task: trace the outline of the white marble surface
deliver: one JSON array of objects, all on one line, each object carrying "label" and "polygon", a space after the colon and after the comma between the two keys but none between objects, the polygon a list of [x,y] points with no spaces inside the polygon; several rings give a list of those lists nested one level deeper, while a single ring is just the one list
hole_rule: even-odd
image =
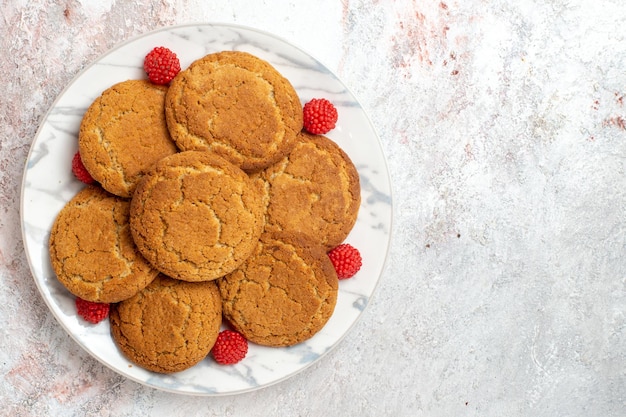
[{"label": "white marble surface", "polygon": [[[626,179],[625,175],[626,147],[626,3],[622,0],[431,0],[211,1],[87,1],[0,0],[0,66],[5,76],[0,111],[0,325],[3,343],[0,352],[0,414],[15,416],[173,416],[458,416],[626,416]],[[394,220],[391,253],[374,298],[346,339],[320,361],[293,378],[254,393],[215,398],[179,396],[144,387],[107,369],[78,346],[57,323],[38,291],[27,264],[21,235],[19,206],[22,175],[26,157],[42,117],[69,81],[99,55],[129,38],[163,26],[196,22],[224,22],[251,26],[278,35],[305,49],[337,74],[361,102],[381,137],[393,182]]]}]

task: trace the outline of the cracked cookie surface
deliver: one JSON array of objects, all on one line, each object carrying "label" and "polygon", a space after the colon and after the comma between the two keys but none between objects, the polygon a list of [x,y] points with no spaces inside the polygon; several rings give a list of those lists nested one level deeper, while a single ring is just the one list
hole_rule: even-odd
[{"label": "cracked cookie surface", "polygon": [[320,242],[329,250],[344,241],[356,222],[360,203],[360,182],[357,170],[348,156],[337,144],[327,137],[301,132],[294,148],[288,156],[272,166],[252,176],[254,180],[264,182],[265,195],[264,199],[267,203],[266,220],[266,230],[302,232]]},{"label": "cracked cookie surface", "polygon": [[226,160],[210,152],[196,151],[185,151],[167,157],[158,162],[141,180],[131,201],[130,225],[133,238],[140,251],[153,266],[171,277],[187,281],[206,281],[221,277],[238,267],[254,250],[264,225],[264,208],[259,187],[251,181],[246,173]]},{"label": "cracked cookie surface", "polygon": [[98,186],[87,186],[68,202],[58,214],[52,227],[49,242],[49,250],[51,263],[58,279],[72,294],[89,301],[105,303],[117,302],[132,296],[151,282],[158,273],[141,255],[134,244],[129,227],[129,214],[130,202],[107,192]]},{"label": "cracked cookie surface", "polygon": [[184,282],[159,274],[151,284],[131,298],[112,306],[109,317],[112,335],[115,342],[126,357],[133,362],[149,370],[161,373],[169,373],[181,371],[198,363],[209,353],[217,338],[222,319],[222,308],[219,292],[214,281],[202,282]]},{"label": "cracked cookie surface", "polygon": [[101,184],[104,189],[116,195],[127,198],[131,197],[138,180],[157,160],[179,151],[170,136],[165,119],[164,106],[167,87],[153,84],[145,80],[129,80],[114,85],[107,89],[92,103],[83,116],[79,133],[79,149],[83,163],[93,178]]},{"label": "cracked cookie surface", "polygon": [[302,128],[302,106],[294,87],[271,64],[249,53],[237,51],[225,51],[207,55],[191,64],[186,70],[182,71],[172,80],[167,94],[165,108],[167,124],[173,139],[181,150],[209,150],[218,154],[246,171],[254,171],[267,167],[287,154],[293,146],[296,135]]},{"label": "cracked cookie surface", "polygon": [[224,318],[250,341],[261,345],[272,346],[290,346],[309,339],[324,326],[332,314],[336,305],[338,286],[338,279],[333,266],[322,247],[304,235],[295,233],[275,233],[264,233],[261,237],[255,251],[241,267],[217,281],[222,299]]}]

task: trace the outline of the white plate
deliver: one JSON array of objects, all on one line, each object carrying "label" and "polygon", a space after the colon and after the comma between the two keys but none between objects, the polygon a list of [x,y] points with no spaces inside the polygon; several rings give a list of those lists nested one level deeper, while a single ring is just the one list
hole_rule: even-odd
[{"label": "white plate", "polygon": [[[101,362],[124,376],[150,387],[178,393],[202,395],[234,394],[258,389],[288,378],[316,362],[342,339],[360,316],[370,300],[382,272],[389,245],[392,213],[390,180],[379,140],[362,108],[341,81],[319,62],[298,48],[269,34],[245,27],[219,24],[202,24],[164,28],[133,39],[118,46],[104,55],[78,75],[60,95],[44,118],[31,147],[23,177],[21,205],[22,230],[25,249],[35,281],[45,301],[58,321],[80,346]],[[290,348],[268,348],[251,344],[246,359],[233,366],[219,366],[209,357],[190,369],[171,375],[152,373],[130,363],[119,351],[110,337],[108,320],[92,326],[76,317],[73,296],[57,281],[49,261],[47,244],[52,223],[61,209],[83,186],[71,173],[71,160],[77,149],[77,136],[82,115],[90,104],[108,87],[123,80],[146,78],[142,68],[144,56],[155,46],[167,46],[177,54],[183,68],[206,54],[226,50],[246,51],[270,62],[293,84],[303,103],[315,97],[325,97],[337,106],[339,114],[338,126],[327,134],[347,152],[360,172],[362,201],[356,225],[347,240],[362,252],[364,266],[354,278],[341,281],[336,309],[326,326],[310,340]]]}]

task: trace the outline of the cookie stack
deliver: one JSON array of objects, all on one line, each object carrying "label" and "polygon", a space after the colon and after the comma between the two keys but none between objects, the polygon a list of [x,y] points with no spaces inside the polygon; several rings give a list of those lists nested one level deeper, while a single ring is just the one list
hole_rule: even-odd
[{"label": "cookie stack", "polygon": [[111,335],[127,359],[149,370],[164,373],[182,371],[201,361],[210,351],[223,324],[234,328],[251,342],[268,346],[291,346],[314,336],[331,317],[337,300],[338,278],[326,252],[344,241],[356,221],[360,200],[359,174],[348,156],[329,138],[302,131],[302,102],[290,82],[266,61],[247,53],[228,51],[206,55],[178,74],[167,88],[142,80],[129,80],[110,87],[87,109],[79,132],[79,151],[86,169],[98,183],[85,187],[60,211],[51,231],[49,249],[52,266],[60,282],[75,296],[94,302],[111,303]]}]

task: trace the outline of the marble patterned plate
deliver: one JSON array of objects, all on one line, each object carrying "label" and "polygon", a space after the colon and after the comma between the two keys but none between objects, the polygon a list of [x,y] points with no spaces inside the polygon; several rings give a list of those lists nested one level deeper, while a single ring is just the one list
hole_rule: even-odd
[{"label": "marble patterned plate", "polygon": [[[319,360],[347,334],[369,302],[381,275],[389,246],[392,212],[390,179],[379,140],[367,116],[357,101],[340,80],[319,62],[295,46],[272,35],[241,26],[217,24],[201,24],[168,27],[135,38],[116,47],[98,59],[75,78],[60,95],[44,118],[31,147],[23,175],[21,213],[23,239],[31,270],[41,295],[58,321],[77,343],[99,361],[125,377],[156,389],[185,394],[208,395],[236,394],[262,388],[292,376]],[[144,57],[154,46],[167,46],[178,54],[182,69],[206,54],[223,50],[238,50],[250,52],[268,61],[292,82],[303,103],[315,97],[324,97],[336,104],[339,114],[338,126],[326,135],[338,143],[350,156],[359,171],[362,190],[362,202],[357,222],[347,241],[360,249],[364,259],[362,270],[352,279],[341,281],[336,309],[326,326],[310,340],[289,348],[269,348],[251,344],[247,358],[233,366],[219,366],[209,357],[186,371],[169,375],[152,373],[130,363],[119,351],[110,337],[108,320],[92,326],[76,317],[73,296],[57,281],[49,261],[47,244],[52,223],[61,209],[83,186],[71,173],[71,159],[77,149],[77,136],[82,116],[86,109],[101,92],[115,83],[128,79],[146,78],[142,66]]]}]

